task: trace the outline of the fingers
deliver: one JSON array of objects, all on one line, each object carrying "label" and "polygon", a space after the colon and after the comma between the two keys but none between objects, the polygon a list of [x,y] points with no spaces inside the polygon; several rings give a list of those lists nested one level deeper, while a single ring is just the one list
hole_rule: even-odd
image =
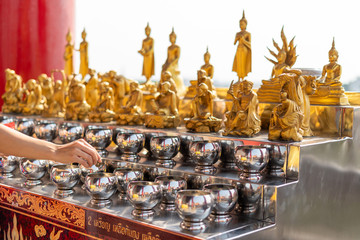
[{"label": "fingers", "polygon": [[87,142],[83,139],[81,139],[80,138],[79,143],[83,144],[84,147],[85,145],[88,149],[89,150],[84,152],[86,152],[92,156],[95,160],[97,162],[101,162],[101,157],[98,153],[94,147],[93,147]]},{"label": "fingers", "polygon": [[75,157],[75,162],[76,162],[82,165],[86,168],[90,168],[92,166],[88,166],[90,165],[86,162],[88,161],[86,161],[82,158],[78,156]]},{"label": "fingers", "polygon": [[81,149],[79,148],[77,148],[76,151],[76,156],[81,158],[85,160],[89,166],[93,166],[96,162],[96,159],[93,159],[92,156],[87,153]]}]

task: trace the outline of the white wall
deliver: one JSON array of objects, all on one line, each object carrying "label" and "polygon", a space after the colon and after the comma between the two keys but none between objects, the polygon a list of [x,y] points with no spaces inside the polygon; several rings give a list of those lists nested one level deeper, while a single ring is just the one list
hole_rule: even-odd
[{"label": "white wall", "polygon": [[269,56],[267,46],[272,47],[272,37],[281,44],[280,33],[281,27],[285,25],[285,33],[289,41],[296,34],[295,42],[297,46],[298,60],[294,67],[320,68],[328,62],[328,52],[331,47],[332,37],[335,36],[336,47],[340,55],[338,63],[343,66],[342,82],[348,82],[360,75],[360,64],[359,60],[360,48],[360,16],[356,1],[311,1],[307,0],[299,1],[271,1],[209,0],[178,1],[162,0],[138,0],[130,1],[108,0],[76,0],[76,46],[81,40],[81,32],[84,26],[88,34],[90,67],[102,72],[113,69],[130,78],[144,80],[141,75],[142,67],[142,56],[137,53],[145,36],[144,29],[148,20],[152,29],[151,34],[155,41],[155,80],[159,79],[161,68],[166,58],[166,50],[169,45],[169,34],[173,25],[178,38],[177,43],[181,48],[181,55],[179,64],[182,75],[185,80],[195,79],[197,70],[203,63],[203,55],[208,45],[211,56],[211,62],[215,68],[214,78],[216,85],[228,86],[232,79],[237,79],[237,75],[231,71],[236,48],[233,44],[235,35],[239,30],[239,22],[244,8],[248,22],[248,31],[252,34],[253,72],[248,76],[258,87],[263,79],[268,79],[273,65],[265,59],[264,55]]}]

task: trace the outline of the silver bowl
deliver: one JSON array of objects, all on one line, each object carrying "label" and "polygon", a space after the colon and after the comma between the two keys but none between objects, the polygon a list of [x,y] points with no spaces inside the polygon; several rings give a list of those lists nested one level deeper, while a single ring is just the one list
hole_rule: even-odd
[{"label": "silver bowl", "polygon": [[117,145],[118,145],[117,138],[118,134],[127,133],[135,133],[140,132],[134,129],[129,129],[118,127],[112,129],[112,141]]},{"label": "silver bowl", "polygon": [[241,213],[241,214],[250,215],[254,214],[259,208],[261,202],[261,198],[263,190],[263,186],[261,184],[251,183],[242,183],[238,182],[237,184],[238,194],[238,203],[239,207],[238,207],[237,211]]},{"label": "silver bowl", "polygon": [[115,169],[114,173],[117,178],[117,188],[119,192],[120,192],[119,197],[121,200],[127,200],[126,189],[128,188],[128,184],[133,181],[139,181],[143,180],[143,173],[141,169],[129,168],[117,168],[119,169]]},{"label": "silver bowl", "polygon": [[122,160],[114,159],[103,159],[106,168],[106,172],[114,172],[115,169],[120,168],[132,168],[134,165],[134,163],[127,162]]},{"label": "silver bowl", "polygon": [[47,168],[47,160],[39,160],[23,158],[20,162],[19,166],[21,174],[26,177],[25,186],[33,186],[41,184],[42,182],[40,179],[45,175]]},{"label": "silver bowl", "polygon": [[144,134],[140,133],[118,133],[116,141],[118,146],[118,150],[121,154],[120,159],[126,161],[132,162],[136,162],[140,159],[138,155],[137,154],[143,149],[144,145],[145,138]]},{"label": "silver bowl", "polygon": [[206,175],[195,173],[185,173],[184,176],[187,182],[187,188],[190,189],[199,189],[199,190],[203,188],[203,186],[210,182],[208,180],[212,177],[208,175]]},{"label": "silver bowl", "polygon": [[285,177],[285,171],[283,170],[286,158],[287,158],[287,146],[283,145],[264,144],[263,146],[267,148],[269,152],[268,175],[272,176],[281,177]]},{"label": "silver bowl", "polygon": [[199,141],[203,140],[203,137],[191,135],[180,135],[180,153],[181,153],[183,157],[182,160],[185,162],[192,162],[192,160],[190,156],[190,147],[191,143],[195,141]]},{"label": "silver bowl", "polygon": [[226,223],[230,222],[232,218],[230,212],[235,208],[238,198],[237,187],[233,185],[227,184],[209,184],[204,186],[203,190],[210,193],[214,202],[214,206],[212,212],[210,216],[210,220],[217,223]]},{"label": "silver bowl", "polygon": [[58,162],[57,162],[50,160],[43,160],[46,161],[46,165],[47,171],[50,175],[51,169],[54,165],[65,165],[65,164]]},{"label": "silver bowl", "polygon": [[211,141],[205,140],[203,141],[197,141],[192,143],[190,147],[190,155],[191,157],[194,161],[197,166],[195,168],[195,172],[197,172],[207,174],[213,174],[216,172],[216,168],[212,165],[217,162],[221,154],[221,148],[220,143],[216,141]]},{"label": "silver bowl", "polygon": [[47,120],[37,120],[35,123],[35,134],[37,138],[45,140],[51,142],[57,137],[57,124],[55,121]]},{"label": "silver bowl", "polygon": [[88,168],[85,167],[81,164],[79,164],[80,172],[81,173],[80,178],[81,182],[83,183],[82,188],[84,191],[86,188],[85,183],[85,179],[87,175],[91,173],[104,172],[106,171],[106,167],[105,164],[99,163],[96,164]]},{"label": "silver bowl", "polygon": [[160,132],[144,132],[145,137],[145,141],[144,148],[147,150],[148,154],[147,152],[147,157],[151,159],[151,158],[155,158],[151,152],[150,145],[150,144],[152,137],[161,136],[166,136],[166,133]]},{"label": "silver bowl", "polygon": [[221,155],[220,160],[221,162],[220,167],[228,169],[238,169],[236,165],[236,159],[234,154],[237,147],[240,146],[244,145],[242,141],[234,140],[222,140],[220,141],[221,147]]},{"label": "silver bowl", "polygon": [[212,210],[214,203],[210,193],[205,191],[199,190],[182,190],[177,193],[175,203],[177,212],[183,220],[180,225],[183,230],[192,231],[196,232],[205,230],[206,226],[203,221],[209,216]]},{"label": "silver bowl", "polygon": [[17,120],[15,117],[3,115],[0,115],[0,124],[5,124],[14,123],[16,126]]},{"label": "silver bowl", "polygon": [[19,118],[16,124],[16,130],[20,132],[29,136],[32,136],[34,134],[35,124],[35,120],[31,118]]},{"label": "silver bowl", "polygon": [[58,134],[59,134],[59,138],[63,144],[69,143],[77,140],[82,138],[84,133],[84,129],[82,125],[78,123],[64,122],[60,124]]},{"label": "silver bowl", "polygon": [[144,166],[143,169],[144,180],[154,181],[157,178],[155,177],[169,175],[169,169],[161,167],[152,166],[146,167],[148,166]]},{"label": "silver bowl", "polygon": [[161,209],[165,211],[175,211],[176,209],[175,204],[175,200],[177,192],[181,190],[185,190],[187,188],[187,184],[186,180],[182,177],[178,176],[160,176],[155,179],[155,182],[160,184],[162,192]]},{"label": "silver bowl", "polygon": [[79,182],[80,178],[81,171],[79,167],[74,165],[67,165],[63,164],[65,165],[54,165],[51,169],[50,174],[50,178],[53,183],[57,186],[57,190],[54,191],[54,195],[64,198],[68,197],[74,193],[73,187]]},{"label": "silver bowl", "polygon": [[146,181],[134,181],[129,183],[127,190],[127,196],[129,201],[135,209],[132,212],[132,217],[142,219],[147,219],[153,217],[155,213],[153,209],[156,205],[158,205],[161,199],[161,188],[159,183],[157,183]]},{"label": "silver bowl", "polygon": [[263,177],[262,172],[268,164],[269,160],[269,152],[266,147],[256,146],[238,146],[235,151],[235,156],[237,160],[237,165],[240,170],[240,179],[246,180],[252,182],[257,182],[261,181]]},{"label": "silver bowl", "polygon": [[180,141],[179,137],[175,136],[155,136],[151,138],[150,144],[150,148],[151,152],[156,159],[157,159],[155,164],[158,166],[172,168],[175,164],[175,160],[171,159],[177,155],[180,148]]},{"label": "silver bowl", "polygon": [[101,157],[106,157],[109,153],[106,149],[110,144],[111,143],[112,135],[112,130],[105,126],[97,125],[90,125],[86,127],[85,134],[85,140],[97,150]]},{"label": "silver bowl", "polygon": [[91,205],[99,208],[104,207],[111,205],[111,201],[110,199],[112,195],[116,192],[116,188],[117,178],[113,173],[106,173],[101,172],[97,173],[91,173],[86,176],[85,180],[86,192],[93,198],[89,201]]},{"label": "silver bowl", "polygon": [[13,176],[12,172],[16,169],[17,161],[15,158],[11,157],[1,157],[0,155],[0,179],[5,178],[9,178],[13,177]]}]

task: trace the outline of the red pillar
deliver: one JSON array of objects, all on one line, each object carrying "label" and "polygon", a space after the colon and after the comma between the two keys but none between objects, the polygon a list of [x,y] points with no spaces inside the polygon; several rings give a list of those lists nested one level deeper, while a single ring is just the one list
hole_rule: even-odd
[{"label": "red pillar", "polygon": [[[9,68],[15,70],[17,74],[21,75],[25,83],[28,79],[35,78],[42,73],[50,74],[51,69],[63,69],[64,65],[63,55],[66,42],[66,34],[69,29],[74,34],[74,16],[75,4],[74,0],[0,0],[0,95],[3,95],[5,84],[5,76],[4,69]],[[0,97],[0,99],[0,106],[4,103]]]}]

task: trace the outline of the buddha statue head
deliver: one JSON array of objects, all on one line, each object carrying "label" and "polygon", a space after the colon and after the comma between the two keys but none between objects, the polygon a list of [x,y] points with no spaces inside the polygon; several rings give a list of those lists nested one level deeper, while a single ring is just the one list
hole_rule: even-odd
[{"label": "buddha statue head", "polygon": [[85,41],[85,39],[87,35],[86,30],[85,32],[85,27],[82,32],[82,36],[81,34],[83,40]]},{"label": "buddha statue head", "polygon": [[172,31],[169,36],[171,44],[175,44],[177,36],[176,35],[174,31],[174,28],[172,28]]},{"label": "buddha statue head", "polygon": [[[94,77],[96,72],[94,69],[89,68],[88,71],[89,75],[92,77]],[[100,74],[100,73],[99,72],[99,74]]]},{"label": "buddha statue head", "polygon": [[204,83],[202,83],[198,85],[198,95],[201,96],[205,96],[208,90],[208,86]]},{"label": "buddha statue head", "polygon": [[243,10],[243,15],[240,21],[240,29],[243,31],[245,31],[247,26],[247,21],[245,17],[245,13]]},{"label": "buddha statue head", "polygon": [[168,71],[164,71],[162,74],[162,81],[164,82],[168,81],[172,78],[172,74]]},{"label": "buddha statue head", "polygon": [[62,81],[60,80],[56,80],[55,82],[54,89],[57,90],[61,90],[62,88]]},{"label": "buddha statue head", "polygon": [[211,56],[208,50],[208,49],[207,47],[206,53],[204,55],[204,60],[206,64],[209,64],[210,58]]},{"label": "buddha statue head", "polygon": [[161,85],[161,89],[160,87],[161,94],[162,92],[163,94],[168,92],[171,86],[171,84],[170,83],[166,81],[167,82],[163,82]]},{"label": "buddha statue head", "polygon": [[30,79],[26,84],[26,89],[29,91],[34,91],[36,86],[37,86],[36,80],[34,79]]},{"label": "buddha statue head", "polygon": [[199,69],[197,73],[198,77],[198,81],[199,80],[206,78],[206,71],[202,69],[200,69],[200,71]]},{"label": "buddha statue head", "polygon": [[252,90],[253,84],[251,81],[245,80],[242,82],[243,87],[242,85],[243,91],[246,95],[250,94],[251,90]]},{"label": "buddha statue head", "polygon": [[106,93],[110,87],[110,86],[109,82],[101,82],[99,86],[100,93]]},{"label": "buddha statue head", "polygon": [[335,42],[333,37],[332,47],[329,52],[329,60],[332,64],[333,63],[337,62],[338,58],[338,52],[335,47]]},{"label": "buddha statue head", "polygon": [[139,87],[139,86],[138,82],[131,82],[130,85],[130,90],[131,92],[136,91]]},{"label": "buddha statue head", "polygon": [[145,29],[145,33],[147,37],[149,37],[151,32],[151,29],[148,22],[147,25]]}]

